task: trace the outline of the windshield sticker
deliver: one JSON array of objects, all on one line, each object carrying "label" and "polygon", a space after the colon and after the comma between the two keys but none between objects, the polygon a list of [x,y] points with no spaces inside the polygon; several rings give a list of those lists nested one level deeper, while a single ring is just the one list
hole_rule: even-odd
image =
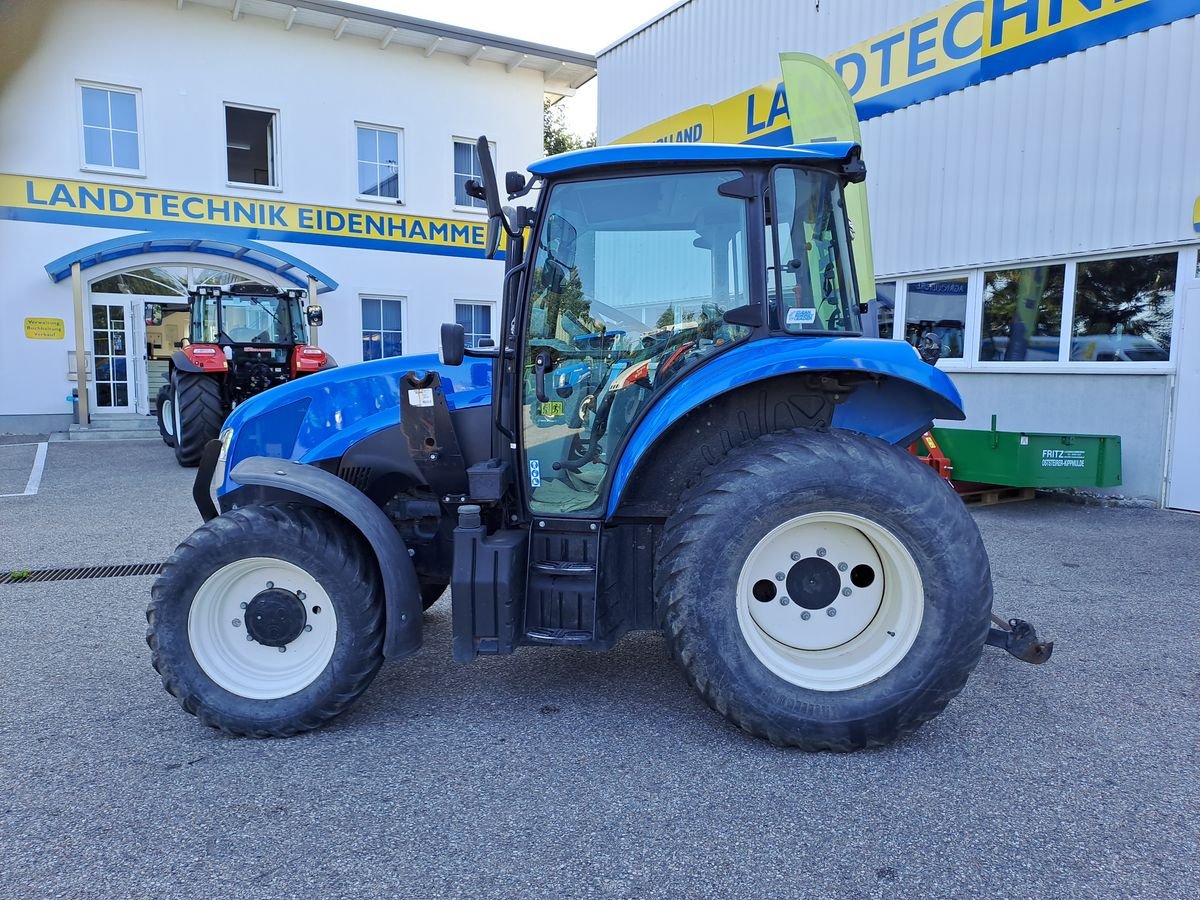
[{"label": "windshield sticker", "polygon": [[528,464],[529,466],[529,480],[532,488],[537,488],[541,487],[540,467],[540,460],[536,459],[530,459]]},{"label": "windshield sticker", "polygon": [[786,325],[798,325],[813,324],[816,320],[816,310],[812,308],[792,308],[787,311],[786,320]]}]

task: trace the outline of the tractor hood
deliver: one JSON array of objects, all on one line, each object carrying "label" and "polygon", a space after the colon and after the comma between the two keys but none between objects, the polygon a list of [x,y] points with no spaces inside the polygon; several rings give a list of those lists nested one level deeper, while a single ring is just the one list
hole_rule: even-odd
[{"label": "tractor hood", "polygon": [[[400,411],[399,384],[405,373],[414,372],[421,376],[435,370],[440,376],[448,407],[453,410],[491,403],[491,362],[469,360],[461,366],[443,366],[435,354],[417,356],[396,357],[322,371],[271,389],[242,403],[229,415],[221,431],[233,430],[225,461],[226,472],[244,458],[262,456],[311,463],[338,457],[360,439],[399,422]],[[237,487],[226,480],[220,493]]]}]

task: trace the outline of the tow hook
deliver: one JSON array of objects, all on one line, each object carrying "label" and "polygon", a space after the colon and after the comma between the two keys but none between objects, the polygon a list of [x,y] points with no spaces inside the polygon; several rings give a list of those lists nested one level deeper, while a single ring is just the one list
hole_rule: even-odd
[{"label": "tow hook", "polygon": [[1020,660],[1033,664],[1041,664],[1047,662],[1052,654],[1054,643],[1039,640],[1036,631],[1032,625],[1026,621],[1014,618],[1006,621],[993,614],[992,619],[995,624],[989,629],[986,644],[1003,649]]}]

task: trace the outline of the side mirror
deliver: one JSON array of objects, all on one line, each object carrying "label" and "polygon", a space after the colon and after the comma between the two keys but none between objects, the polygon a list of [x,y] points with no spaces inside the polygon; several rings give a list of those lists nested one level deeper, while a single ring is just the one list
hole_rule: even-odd
[{"label": "side mirror", "polygon": [[520,193],[526,188],[526,179],[520,172],[514,171],[508,171],[505,176],[505,184],[506,192],[510,195],[515,195]]},{"label": "side mirror", "polygon": [[182,349],[184,345],[184,340],[178,340],[174,342],[174,347]]},{"label": "side mirror", "polygon": [[465,330],[461,324],[453,323],[442,323],[440,332],[441,342],[439,357],[441,364],[449,366],[457,366],[462,364],[464,358],[465,342]]},{"label": "side mirror", "polygon": [[548,219],[546,230],[545,244],[551,257],[569,270],[575,266],[577,231],[567,220],[555,214]]},{"label": "side mirror", "polygon": [[306,318],[309,326],[316,327],[323,325],[323,313],[322,308],[318,305],[309,305],[306,309]]},{"label": "side mirror", "polygon": [[145,324],[152,326],[161,326],[163,322],[163,309],[161,304],[156,303],[147,305],[145,311]]}]

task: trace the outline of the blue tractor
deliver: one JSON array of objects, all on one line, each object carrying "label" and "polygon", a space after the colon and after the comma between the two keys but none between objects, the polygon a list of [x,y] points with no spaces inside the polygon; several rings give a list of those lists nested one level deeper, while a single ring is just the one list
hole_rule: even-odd
[{"label": "blue tractor", "polygon": [[989,564],[978,530],[952,489],[904,448],[938,419],[964,418],[952,381],[903,342],[864,338],[843,187],[866,177],[858,146],[845,142],[783,147],[660,144],[590,149],[547,158],[505,179],[510,202],[539,191],[536,205],[503,208],[487,142],[479,139],[483,183],[469,186],[489,207],[488,254],[506,237],[499,340],[466,349],[461,325],[443,325],[441,356],[394,358],[320,372],[249,398],[235,409],[204,453],[193,494],[206,522],[177,548],[155,585],[147,615],[153,662],[169,692],[204,723],[237,735],[285,736],[316,727],[340,714],[367,688],[385,659],[416,653],[422,642],[423,612],[450,587],[454,658],[462,662],[531,645],[607,650],[632,629],[660,629],[685,675],[712,707],[753,735],[801,748],[844,751],[885,744],[937,715],[963,687],[988,642],[1035,662],[1050,652],[1029,630],[989,628],[992,594]]}]

